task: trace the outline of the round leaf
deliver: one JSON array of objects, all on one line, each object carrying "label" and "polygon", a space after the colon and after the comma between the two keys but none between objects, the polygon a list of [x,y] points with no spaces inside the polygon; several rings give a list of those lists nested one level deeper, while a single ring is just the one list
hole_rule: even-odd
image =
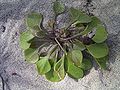
[{"label": "round leaf", "polygon": [[97,17],[93,16],[92,19],[92,20],[88,25],[86,28],[81,34],[87,34],[95,29],[97,29],[97,26],[102,25],[104,25],[102,23]]},{"label": "round leaf", "polygon": [[61,80],[58,75],[56,71],[54,71],[54,67],[56,60],[55,56],[54,59],[50,59],[49,61],[51,66],[51,70],[45,74],[46,79],[52,82],[57,82],[61,81]]},{"label": "round leaf", "polygon": [[95,36],[91,39],[97,43],[100,43],[105,41],[107,38],[107,30],[106,32],[105,27],[100,25],[100,26],[97,27],[96,30]]},{"label": "round leaf", "polygon": [[24,53],[26,61],[33,63],[37,62],[39,58],[38,54],[38,50],[37,49],[29,48],[25,50]]},{"label": "round leaf", "polygon": [[53,9],[56,15],[61,14],[63,11],[64,13],[65,7],[62,3],[61,3],[57,1],[55,1],[53,7]]},{"label": "round leaf", "polygon": [[26,31],[24,32],[20,35],[20,47],[24,50],[30,47],[30,43],[27,42],[32,39],[34,36],[29,32],[31,31]]},{"label": "round leaf", "polygon": [[57,82],[61,81],[61,80],[58,75],[57,72],[54,71],[54,69],[51,69],[50,71],[45,74],[47,80],[51,81],[52,82]]},{"label": "round leaf", "polygon": [[35,26],[40,26],[40,22],[41,23],[43,18],[42,14],[38,14],[38,13],[33,12],[31,13],[27,16],[26,23],[27,21],[27,26],[32,29],[34,29]]},{"label": "round leaf", "polygon": [[91,17],[90,17],[86,14],[81,11],[76,9],[72,7],[70,8],[70,12],[72,19],[72,21],[79,21],[81,23],[87,23],[91,22]]},{"label": "round leaf", "polygon": [[37,69],[39,74],[42,75],[50,71],[51,70],[51,66],[48,60],[48,57],[44,57],[40,58],[40,59],[37,63],[36,61]]},{"label": "round leaf", "polygon": [[97,44],[98,43],[87,46],[87,48],[89,52],[93,57],[97,58],[101,58],[106,56],[107,55],[108,55],[109,50],[107,44],[103,43]]},{"label": "round leaf", "polygon": [[68,69],[67,73],[72,77],[76,79],[82,78],[84,74],[83,75],[83,70],[80,68],[76,66],[69,60],[68,61]]},{"label": "round leaf", "polygon": [[82,68],[84,70],[88,70],[92,68],[92,64],[90,60],[86,59],[84,59],[80,66],[80,68]]},{"label": "round leaf", "polygon": [[83,58],[82,52],[79,50],[73,50],[69,52],[67,56],[69,60],[71,60],[76,66],[80,66]]},{"label": "round leaf", "polygon": [[48,45],[50,44],[46,43],[45,39],[41,39],[37,37],[35,37],[28,42],[31,43],[30,48],[35,48],[35,49],[39,48],[39,50],[44,47],[50,46]]},{"label": "round leaf", "polygon": [[84,44],[78,40],[76,40],[75,42],[74,40],[73,49],[75,50],[79,50],[83,51],[85,48]]},{"label": "round leaf", "polygon": [[96,58],[97,61],[99,66],[101,66],[99,67],[105,70],[107,69],[106,63],[108,60],[108,56],[106,56],[102,58]]},{"label": "round leaf", "polygon": [[39,26],[34,26],[33,29],[30,29],[31,33],[35,36],[41,38],[43,38],[45,35],[45,33],[43,32]]}]

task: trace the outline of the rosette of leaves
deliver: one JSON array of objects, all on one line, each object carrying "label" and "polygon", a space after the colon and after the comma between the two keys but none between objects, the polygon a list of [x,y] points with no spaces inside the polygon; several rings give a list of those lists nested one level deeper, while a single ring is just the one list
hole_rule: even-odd
[{"label": "rosette of leaves", "polygon": [[23,50],[24,50],[25,60],[36,65],[37,70],[40,75],[45,75],[46,79],[53,82],[58,82],[64,79],[66,75],[67,75],[74,79],[79,79],[83,77],[84,77],[86,71],[90,70],[92,67],[92,60],[95,60],[98,65],[101,69],[106,69],[106,64],[109,50],[107,45],[105,42],[107,38],[107,32],[104,26],[100,20],[97,17],[88,15],[84,12],[80,10],[73,8],[69,8],[70,19],[71,21],[69,25],[63,28],[58,28],[57,25],[57,21],[56,23],[57,18],[60,14],[64,13],[65,9],[65,6],[61,3],[57,1],[55,1],[53,5],[53,9],[55,14],[55,18],[54,20],[50,20],[48,23],[49,28],[47,28],[43,27],[43,16],[42,14],[33,12],[29,14],[28,15],[25,21],[26,21],[27,30],[20,35],[20,45]]}]

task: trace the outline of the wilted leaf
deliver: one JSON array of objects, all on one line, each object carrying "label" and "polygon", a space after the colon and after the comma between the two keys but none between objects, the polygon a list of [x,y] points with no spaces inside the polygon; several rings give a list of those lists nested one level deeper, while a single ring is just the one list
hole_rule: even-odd
[{"label": "wilted leaf", "polygon": [[30,47],[30,43],[27,42],[32,39],[34,36],[29,32],[31,31],[26,31],[24,32],[20,35],[20,47],[24,50]]},{"label": "wilted leaf", "polygon": [[107,38],[107,31],[106,31],[104,26],[102,25],[103,26],[100,25],[96,27],[96,31],[95,36],[91,39],[97,43],[99,43],[104,42]]},{"label": "wilted leaf", "polygon": [[106,56],[107,55],[108,55],[109,50],[107,44],[105,43],[96,44],[98,43],[87,46],[87,48],[89,52],[93,57],[97,58],[101,58]]},{"label": "wilted leaf", "polygon": [[35,26],[40,26],[41,23],[43,18],[42,14],[37,14],[39,13],[31,12],[33,13],[28,14],[26,21],[27,25],[30,29],[34,29]]},{"label": "wilted leaf", "polygon": [[82,42],[78,40],[76,40],[75,42],[74,40],[73,48],[74,50],[78,50],[82,51],[86,48]]},{"label": "wilted leaf", "polygon": [[49,26],[51,30],[52,28],[53,30],[54,26],[55,21],[53,20],[49,20],[48,23],[48,28]]},{"label": "wilted leaf", "polygon": [[39,74],[42,75],[50,71],[51,70],[51,66],[48,60],[48,59],[47,55],[46,57],[41,57],[39,61],[37,63],[36,61],[37,69]]},{"label": "wilted leaf", "polygon": [[79,50],[71,50],[73,51],[68,52],[67,58],[73,62],[76,66],[80,66],[83,58],[82,52]]},{"label": "wilted leaf", "polygon": [[25,50],[24,53],[26,61],[33,63],[37,62],[39,58],[38,54],[38,50],[37,49],[29,48]]},{"label": "wilted leaf", "polygon": [[56,15],[58,15],[62,13],[63,11],[64,13],[65,7],[62,3],[61,3],[57,1],[55,1],[53,7],[53,9]]},{"label": "wilted leaf", "polygon": [[56,63],[54,69],[57,73],[60,79],[64,79],[65,75],[64,64],[64,60],[65,56],[63,55],[61,59]]},{"label": "wilted leaf", "polygon": [[86,14],[81,11],[76,9],[72,7],[70,8],[70,12],[72,19],[73,23],[74,21],[78,21],[82,23],[87,23],[91,22],[91,17],[90,17]]},{"label": "wilted leaf", "polygon": [[80,66],[80,68],[82,68],[84,70],[88,70],[92,68],[92,64],[90,60],[86,59],[84,59]]},{"label": "wilted leaf", "polygon": [[72,77],[76,79],[78,79],[82,78],[84,74],[83,75],[83,70],[80,68],[76,66],[69,60],[68,61],[68,68],[67,73]]}]

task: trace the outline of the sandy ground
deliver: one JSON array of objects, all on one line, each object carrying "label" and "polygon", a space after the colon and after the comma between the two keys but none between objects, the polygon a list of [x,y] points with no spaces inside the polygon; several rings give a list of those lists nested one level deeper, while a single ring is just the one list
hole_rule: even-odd
[{"label": "sandy ground", "polygon": [[[120,90],[120,0],[92,0],[91,4],[94,6],[90,7],[89,8],[90,12],[94,14],[96,16],[98,16],[105,25],[109,34],[109,36],[108,41],[107,41],[110,48],[110,56],[109,58],[111,71],[104,71],[103,73],[103,77],[101,77],[101,74],[93,68],[89,74],[82,79],[77,82],[72,79],[68,77],[67,77],[62,81],[58,83],[53,83],[49,82],[42,76],[38,76],[38,75],[35,69],[35,66],[24,61],[24,58],[23,53],[19,46],[19,38],[20,32],[24,31],[26,28],[24,24],[24,19],[27,13],[31,12],[32,11],[41,12],[44,16],[44,23],[45,25],[48,19],[52,19],[54,15],[53,13],[52,6],[52,2],[56,0],[0,0],[0,77],[3,77],[0,80],[0,90],[3,90],[2,85],[2,79],[5,81],[5,90]],[[84,5],[86,4],[86,0],[59,0],[62,2],[68,7],[74,7],[79,8],[85,10]],[[61,26],[67,25],[68,19],[67,14],[64,14],[58,18]]]}]

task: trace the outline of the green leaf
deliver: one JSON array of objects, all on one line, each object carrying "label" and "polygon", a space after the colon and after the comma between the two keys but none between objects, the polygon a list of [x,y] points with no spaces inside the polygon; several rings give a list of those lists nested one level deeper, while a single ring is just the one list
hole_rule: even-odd
[{"label": "green leaf", "polygon": [[24,50],[30,47],[30,43],[27,42],[32,39],[34,36],[29,32],[31,31],[26,31],[24,32],[20,35],[20,47]]},{"label": "green leaf", "polygon": [[81,11],[76,9],[72,7],[70,8],[70,12],[72,19],[73,23],[75,21],[79,21],[81,23],[87,23],[91,22],[91,17],[90,17],[86,14]]},{"label": "green leaf", "polygon": [[108,56],[106,56],[102,58],[96,58],[97,62],[101,69],[102,69],[106,70],[107,68],[106,63],[108,60]]},{"label": "green leaf", "polygon": [[63,55],[61,59],[56,63],[54,69],[57,73],[60,79],[64,79],[65,75],[64,64],[64,60],[65,56]]},{"label": "green leaf", "polygon": [[85,27],[80,21],[76,21],[76,22],[71,25],[71,26],[75,27],[76,31],[76,32],[80,33],[81,32],[85,29]]},{"label": "green leaf", "polygon": [[90,60],[86,59],[84,59],[80,66],[80,68],[82,68],[84,70],[88,70],[92,68],[92,64]]},{"label": "green leaf", "polygon": [[31,30],[30,28],[31,33],[35,36],[41,38],[45,37],[45,32],[43,32],[39,26],[34,26]]},{"label": "green leaf", "polygon": [[82,69],[76,66],[68,59],[68,68],[67,72],[70,76],[71,77],[77,79],[78,79],[82,78],[84,74]]},{"label": "green leaf", "polygon": [[65,56],[64,65],[65,71],[69,70],[68,69],[68,61],[67,57],[69,56]]},{"label": "green leaf", "polygon": [[52,45],[48,51],[48,56],[50,57],[54,52],[54,55],[55,55],[54,51],[55,52],[58,46],[57,44],[54,45]]},{"label": "green leaf", "polygon": [[[51,55],[49,53],[48,56],[50,55],[50,57],[49,58],[53,60],[53,66],[58,60],[58,51],[59,51],[57,47],[55,47],[50,51]],[[55,49],[56,49],[56,50],[55,51]]]},{"label": "green leaf", "polygon": [[58,15],[65,11],[65,6],[61,3],[57,1],[55,1],[53,7],[53,9],[56,15]]},{"label": "green leaf", "polygon": [[29,14],[28,15],[26,21],[27,25],[30,29],[34,29],[35,26],[40,26],[41,22],[42,22],[43,18],[42,14],[37,13],[33,12]]},{"label": "green leaf", "polygon": [[103,24],[102,23],[97,17],[93,16],[92,19],[93,20],[89,23],[88,24],[86,28],[81,34],[87,34],[95,29],[100,30],[98,29],[100,28],[97,29],[97,27],[101,25],[102,27]]},{"label": "green leaf", "polygon": [[47,40],[43,38],[44,39],[36,37],[33,38],[28,42],[31,43],[30,48],[35,48],[36,49],[40,47],[43,48],[43,47],[47,47],[51,44],[50,43],[49,44],[50,40]]},{"label": "green leaf", "polygon": [[25,50],[24,53],[26,61],[33,63],[37,62],[39,58],[38,53],[38,49],[29,48]]},{"label": "green leaf", "polygon": [[100,24],[98,27],[97,25],[95,36],[91,39],[97,43],[101,43],[105,41],[107,38],[107,31],[106,31],[104,26],[103,25],[101,26]]},{"label": "green leaf", "polygon": [[48,60],[48,59],[47,55],[46,57],[41,57],[39,61],[37,63],[36,61],[37,69],[39,74],[42,75],[50,71],[51,70],[51,66]]},{"label": "green leaf", "polygon": [[61,81],[61,80],[58,75],[57,72],[54,71],[54,69],[51,69],[50,71],[45,74],[47,80],[51,81],[52,82],[57,82]]},{"label": "green leaf", "polygon": [[76,27],[84,27],[83,23],[82,25],[80,21],[77,21],[72,24],[72,25]]},{"label": "green leaf", "polygon": [[80,66],[82,62],[83,56],[81,51],[79,50],[73,50],[67,53],[69,54],[67,55],[68,59],[72,61],[76,66]]},{"label": "green leaf", "polygon": [[54,71],[54,66],[56,62],[55,58],[56,59],[56,57],[54,58],[49,60],[51,66],[51,70],[45,74],[46,79],[52,82],[57,82],[61,81],[61,80],[58,75],[56,71]]},{"label": "green leaf", "polygon": [[93,57],[97,58],[101,58],[106,56],[107,55],[108,55],[109,50],[107,44],[105,43],[96,44],[98,43],[87,46],[87,48],[89,52]]},{"label": "green leaf", "polygon": [[82,51],[86,49],[86,48],[82,42],[78,40],[76,40],[75,42],[74,40],[73,48],[74,50],[78,50]]}]

